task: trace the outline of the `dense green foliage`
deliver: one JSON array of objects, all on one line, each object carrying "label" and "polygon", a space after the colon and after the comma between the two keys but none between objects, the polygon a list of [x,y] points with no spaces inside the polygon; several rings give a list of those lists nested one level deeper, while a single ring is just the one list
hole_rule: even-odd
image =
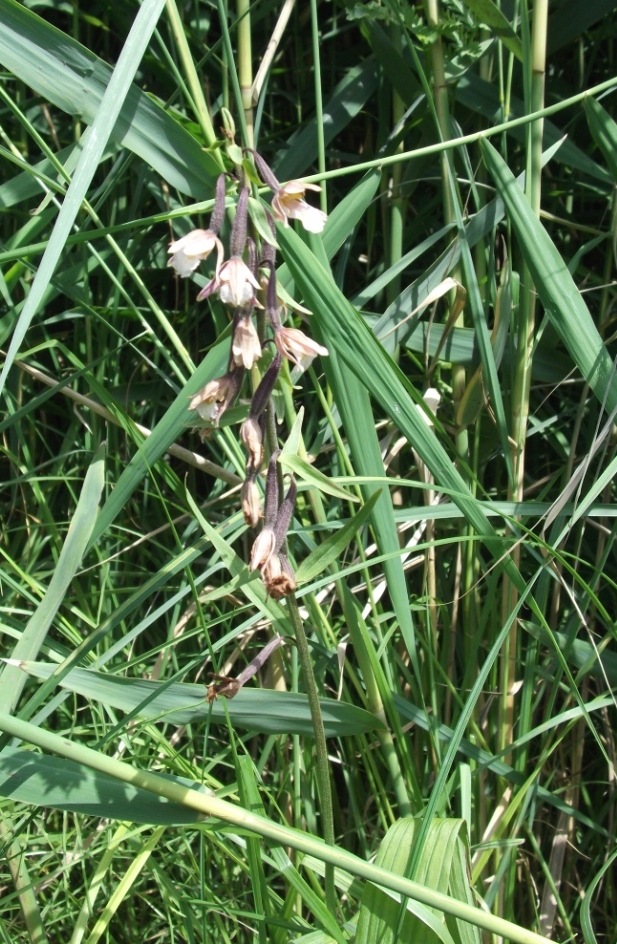
[{"label": "dense green foliage", "polygon": [[[155,0],[119,3],[0,0],[0,244],[2,656],[0,691],[1,941],[209,941],[425,942],[615,940],[616,586],[614,485],[617,465],[614,236],[617,157],[613,5],[607,2],[452,0],[292,3]],[[277,284],[290,309],[286,319],[328,350],[304,372],[285,359],[269,406],[266,453],[281,447],[276,481],[299,484],[287,547],[298,590],[280,601],[248,563],[255,537],[239,510],[246,459],[240,427],[274,350],[270,311],[255,318],[265,355],[247,370],[239,396],[216,427],[188,407],[211,380],[224,374],[237,324],[217,293],[195,300],[217,271],[213,255],[184,280],[167,267],[169,244],[211,220],[217,177],[226,172],[227,215],[219,232],[227,254],[242,182],[250,184],[249,235],[266,254],[270,200],[258,162],[245,148],[255,148],[281,182],[307,177],[323,188],[306,199],[329,214],[323,233],[277,223]],[[286,640],[233,699],[205,700],[212,675],[237,676],[277,632]]]}]

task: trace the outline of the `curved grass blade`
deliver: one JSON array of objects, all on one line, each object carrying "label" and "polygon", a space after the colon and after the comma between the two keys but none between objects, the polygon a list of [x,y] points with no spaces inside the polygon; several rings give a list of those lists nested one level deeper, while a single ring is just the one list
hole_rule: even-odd
[{"label": "curved grass blade", "polygon": [[[213,723],[227,724],[227,716],[233,725],[269,735],[288,734],[312,736],[313,729],[307,697],[302,694],[245,687],[233,698],[224,702],[220,698],[209,705],[206,701],[206,687],[200,684],[159,682],[138,678],[129,678],[83,669],[72,669],[60,682],[61,687],[93,700],[139,717],[167,722],[176,725],[211,719]],[[362,734],[381,727],[381,723],[369,712],[357,706],[330,699],[320,699],[326,733],[329,738]],[[53,664],[22,661],[18,666],[26,673],[40,679],[50,678],[57,666]]]},{"label": "curved grass blade", "polygon": [[[12,653],[14,659],[20,660],[36,658],[84,554],[97,517],[100,498],[104,485],[104,447],[100,446],[95,455],[85,478],[83,487],[56,566],[44,596],[25,628]],[[17,705],[26,678],[15,665],[6,665],[2,673],[0,688],[0,711],[11,711]]]},{"label": "curved grass blade", "polygon": [[564,261],[542,225],[532,211],[526,198],[506,164],[492,145],[483,139],[481,146],[485,163],[495,182],[500,195],[503,200],[540,299],[550,320],[580,372],[600,402],[609,411],[617,410],[617,379],[613,362],[584,301]]},{"label": "curved grass blade", "polygon": [[[120,116],[122,106],[130,92],[133,79],[164,6],[164,0],[145,0],[135,18],[133,25],[105,90],[100,97],[100,102],[91,126],[82,139],[83,147],[74,173],[48,243],[16,326],[0,377],[0,391],[29,326],[44,299],[45,293],[51,281],[71,230],[80,210],[107,143]],[[12,0],[8,0],[2,8],[6,23],[10,24],[21,7]],[[18,52],[25,57],[35,56],[36,48],[26,47],[16,39]],[[63,62],[60,56],[56,68]]]},{"label": "curved grass blade", "polygon": [[[92,52],[14,0],[3,0],[0,11],[0,62],[28,86],[69,115],[75,115],[89,125],[95,120],[104,94],[113,74],[111,68]],[[122,98],[119,115],[110,132],[110,138],[138,155],[173,187],[198,199],[206,199],[212,192],[214,179],[220,169],[212,157],[203,150],[195,139],[156,102],[132,84]],[[139,65],[141,57],[136,49],[135,67]],[[149,35],[143,24],[145,41]]]},{"label": "curved grass blade", "polygon": [[[0,754],[0,796],[35,806],[44,806],[80,814],[154,825],[185,825],[197,823],[204,818],[199,812],[138,787],[124,783],[109,775],[68,759],[42,755],[26,749],[9,747]],[[170,782],[184,783],[187,788],[196,786],[193,782],[179,778],[169,778]]]}]

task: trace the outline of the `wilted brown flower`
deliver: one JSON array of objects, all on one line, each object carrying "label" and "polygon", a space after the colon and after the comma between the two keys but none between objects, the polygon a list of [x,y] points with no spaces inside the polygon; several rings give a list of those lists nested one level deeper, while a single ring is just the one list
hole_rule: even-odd
[{"label": "wilted brown flower", "polygon": [[255,471],[260,468],[263,458],[263,434],[258,420],[249,415],[241,425],[240,432],[240,437],[249,454],[249,461]]},{"label": "wilted brown flower", "polygon": [[236,397],[239,389],[239,381],[236,373],[232,372],[212,380],[193,396],[189,404],[189,410],[196,410],[201,419],[217,425],[222,415]]},{"label": "wilted brown flower", "polygon": [[241,502],[245,523],[250,527],[255,528],[257,525],[261,516],[261,496],[254,475],[249,475],[244,481],[241,492]]},{"label": "wilted brown flower", "polygon": [[287,557],[282,554],[274,554],[268,561],[262,571],[262,577],[267,591],[270,596],[277,600],[290,595],[297,589],[297,583],[295,575]]}]

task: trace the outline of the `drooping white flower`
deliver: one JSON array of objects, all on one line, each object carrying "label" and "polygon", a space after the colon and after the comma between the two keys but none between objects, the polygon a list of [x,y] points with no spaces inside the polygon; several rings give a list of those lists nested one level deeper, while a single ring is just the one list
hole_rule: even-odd
[{"label": "drooping white flower", "polygon": [[253,365],[262,356],[262,349],[256,329],[250,316],[245,318],[240,319],[234,331],[232,342],[232,357],[233,361],[236,366],[242,366],[248,370],[252,369]]},{"label": "drooping white flower", "polygon": [[239,256],[233,256],[216,271],[214,278],[199,292],[197,297],[199,301],[208,297],[218,290],[221,301],[235,308],[244,308],[254,304],[255,290],[261,288],[250,269]]},{"label": "drooping white flower", "polygon": [[173,267],[179,276],[183,278],[190,276],[192,272],[196,270],[201,261],[205,260],[216,247],[219,265],[222,261],[224,248],[215,233],[210,230],[195,229],[179,239],[171,242],[168,251],[172,255],[167,264]]},{"label": "drooping white flower", "polygon": [[298,219],[307,231],[313,233],[322,233],[327,219],[327,215],[319,209],[311,206],[303,198],[307,189],[318,191],[322,190],[319,186],[294,180],[282,185],[276,192],[272,200],[272,209],[275,219],[287,226],[289,225],[289,219]]},{"label": "drooping white flower", "polygon": [[328,352],[326,348],[314,341],[299,329],[282,327],[276,330],[274,338],[277,349],[282,355],[304,369],[307,365],[306,359],[312,359],[318,355],[327,356]]}]

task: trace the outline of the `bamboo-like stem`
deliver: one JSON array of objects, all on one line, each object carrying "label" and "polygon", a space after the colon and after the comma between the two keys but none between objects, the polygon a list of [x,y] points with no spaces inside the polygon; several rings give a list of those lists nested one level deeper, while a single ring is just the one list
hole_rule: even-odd
[{"label": "bamboo-like stem", "polygon": [[211,121],[210,114],[203,92],[202,86],[196,71],[194,61],[189,48],[183,23],[177,7],[176,0],[166,0],[166,8],[174,38],[178,49],[195,109],[195,113],[208,148],[212,148],[211,155],[223,170],[224,162],[220,151],[212,146],[216,143],[216,135]]},{"label": "bamboo-like stem", "polygon": [[261,91],[267,74],[271,66],[282,37],[294,7],[296,0],[285,0],[278,19],[259,67],[252,85],[251,95],[251,99],[253,106],[257,105]]},{"label": "bamboo-like stem", "polygon": [[[512,410],[512,429],[514,478],[509,489],[508,500],[521,501],[523,496],[526,436],[528,420],[533,345],[535,332],[535,288],[525,265],[522,269],[522,281],[516,364],[513,385]],[[533,7],[531,46],[531,80],[528,110],[534,113],[542,109],[544,97],[548,8],[548,0],[536,0]],[[501,689],[502,693],[500,730],[501,750],[512,742],[515,710],[513,689],[517,664],[518,632],[517,622],[514,620],[503,654],[501,670]],[[539,217],[541,200],[542,145],[543,118],[537,118],[529,127],[527,157],[526,192],[534,213]],[[516,606],[517,592],[509,580],[505,580],[502,598],[502,615],[505,620]],[[521,547],[517,544],[513,552],[514,561],[518,568]]]},{"label": "bamboo-like stem", "polygon": [[242,104],[246,128],[247,147],[254,148],[254,119],[252,95],[253,74],[252,65],[252,44],[251,33],[250,0],[237,0],[237,7],[238,23],[237,30],[238,52],[238,74]]}]

